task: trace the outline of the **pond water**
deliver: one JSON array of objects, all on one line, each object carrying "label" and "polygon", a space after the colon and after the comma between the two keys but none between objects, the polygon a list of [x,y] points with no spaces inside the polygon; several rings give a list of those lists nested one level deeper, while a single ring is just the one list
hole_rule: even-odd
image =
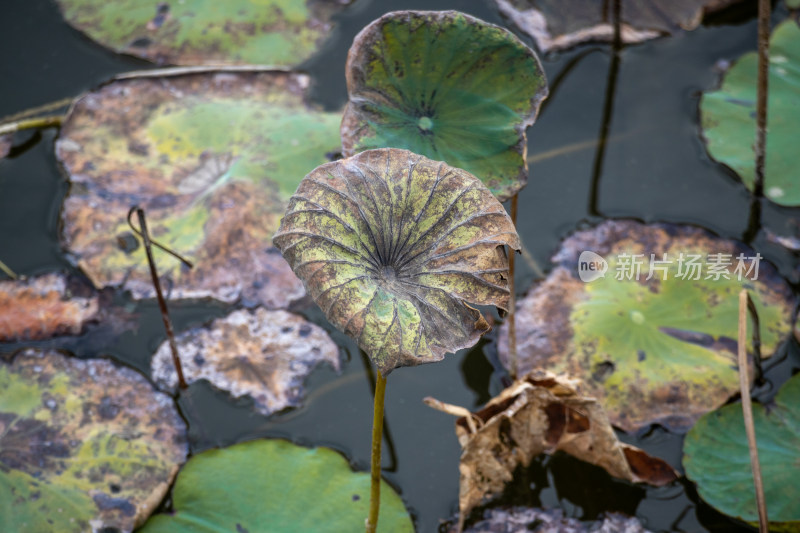
[{"label": "pond water", "polygon": [[[711,26],[621,50],[614,93],[607,93],[612,54],[608,45],[589,45],[541,58],[552,90],[536,124],[529,130],[530,183],[520,194],[519,234],[536,263],[546,272],[551,254],[565,234],[609,216],[700,225],[726,238],[741,239],[748,229],[750,194],[730,171],[709,159],[699,135],[698,106],[700,93],[719,82],[718,60],[731,61],[756,46],[754,10],[738,10]],[[446,402],[476,409],[501,389],[507,377],[497,362],[495,337],[491,334],[474,349],[459,353],[438,364],[396,370],[388,381],[386,404],[387,445],[384,456],[385,478],[398,489],[414,516],[418,532],[432,532],[457,509],[459,448],[454,431],[454,419],[424,406],[421,398],[430,395]],[[299,444],[329,446],[343,452],[357,468],[368,471],[372,414],[372,372],[353,342],[333,329],[314,308],[303,313],[327,329],[341,347],[345,363],[340,375],[322,367],[309,378],[306,406],[268,418],[258,415],[247,402],[234,403],[205,384],[194,384],[180,401],[191,427],[192,452],[258,437],[285,437]],[[66,25],[51,1],[4,0],[0,20],[0,47],[5,53],[0,65],[0,117],[84,92],[117,73],[152,67],[150,63],[108,52]],[[748,531],[704,504],[688,481],[657,490],[613,481],[602,471],[564,456],[539,459],[506,495],[506,502],[562,507],[568,516],[591,521],[603,512],[617,510],[638,516],[653,531]],[[67,187],[53,154],[54,130],[18,134],[10,157],[0,161],[0,258],[19,274],[30,275],[56,270],[75,271],[58,243],[59,209]],[[314,77],[313,98],[330,110],[340,109],[347,97],[343,70],[347,49],[355,34],[370,21],[393,9],[458,9],[494,23],[505,24],[491,2],[444,0],[360,0],[338,18],[340,28],[329,47],[302,67]],[[117,336],[91,331],[77,339],[61,339],[36,344],[67,348],[83,356],[107,355],[149,374],[149,357],[165,337],[157,307],[154,302],[135,303],[118,294],[114,300],[138,315],[137,330]],[[680,468],[682,437],[656,427],[641,435],[621,437]],[[225,313],[228,307],[211,303],[173,303],[169,305],[177,331],[200,324]],[[759,396],[767,399],[800,365],[800,354],[792,340],[776,354],[784,360],[769,371]],[[765,239],[760,231],[752,244],[797,288],[798,258]],[[795,234],[797,211],[764,204],[763,223],[778,234]],[[540,275],[529,262],[518,260],[517,287],[521,296]],[[600,158],[596,141],[605,128],[608,133],[605,152]],[[787,14],[781,3],[773,17],[781,21]],[[19,345],[0,345],[1,352],[11,352]]]}]

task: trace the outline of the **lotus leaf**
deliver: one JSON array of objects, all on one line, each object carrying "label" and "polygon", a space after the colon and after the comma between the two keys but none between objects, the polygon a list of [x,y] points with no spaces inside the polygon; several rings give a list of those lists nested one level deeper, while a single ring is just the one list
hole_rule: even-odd
[{"label": "lotus leaf", "polygon": [[479,311],[464,303],[508,307],[508,263],[503,244],[519,250],[519,238],[502,205],[478,179],[466,172],[401,149],[378,149],[318,167],[304,178],[292,199],[274,241],[329,320],[342,331],[356,339],[385,377],[394,368],[442,360],[445,353],[472,346],[490,327]]},{"label": "lotus leaf", "polygon": [[[495,0],[500,12],[514,23],[519,29],[533,38],[539,48],[544,52],[569,48],[581,43],[593,41],[612,41],[614,37],[614,23],[612,9],[612,2],[591,0]],[[721,10],[742,0],[620,0],[620,36],[623,43],[637,43],[681,30],[691,30],[697,28],[705,15]]]},{"label": "lotus leaf", "polygon": [[499,199],[506,200],[524,186],[527,179],[525,129],[534,122],[540,103],[548,95],[545,77],[537,56],[507,30],[455,11],[435,12],[402,11],[390,13],[373,22],[358,34],[348,55],[346,70],[349,99],[342,125],[342,141],[345,155],[352,155],[366,149],[387,147],[402,148],[468,171],[483,181]]},{"label": "lotus leaf", "polygon": [[[586,386],[580,391],[601,400],[613,424],[631,432],[656,421],[673,429],[687,429],[700,415],[721,405],[739,389],[736,362],[736,343],[738,323],[738,293],[744,286],[750,290],[761,320],[762,356],[770,356],[791,330],[792,294],[773,267],[741,244],[717,238],[698,228],[660,224],[647,225],[630,221],[608,221],[592,230],[578,232],[564,241],[555,258],[559,265],[519,303],[516,335],[520,372],[540,367],[580,378]],[[608,261],[606,276],[586,283],[577,278],[580,256],[583,251],[594,251]],[[502,328],[499,346],[501,358],[507,359],[507,327]]]},{"label": "lotus leaf", "polygon": [[86,297],[71,294],[67,287],[68,281],[64,275],[53,273],[25,280],[13,281],[0,281],[0,342],[16,342],[26,340],[39,340],[62,334],[79,334],[85,324],[97,316],[99,305],[97,295]]},{"label": "lotus leaf", "polygon": [[[516,533],[527,531],[538,533],[649,533],[636,517],[629,517],[616,513],[608,513],[597,522],[588,524],[574,518],[567,517],[562,509],[542,509],[518,507],[498,507],[485,510],[482,519],[464,530],[464,533]],[[458,531],[454,528],[451,533]]]},{"label": "lotus leaf", "polygon": [[[683,463],[688,477],[694,481],[701,497],[721,512],[748,522],[757,523],[758,518],[748,444],[745,433],[741,404],[730,404],[702,417],[688,433],[685,442]],[[771,531],[800,531],[800,463],[797,458],[800,447],[800,375],[796,375],[783,385],[771,405],[754,404],[753,412],[765,497],[767,504]]]},{"label": "lotus leaf", "polygon": [[282,65],[296,65],[307,59],[322,46],[333,28],[331,17],[350,1],[343,0],[227,0],[223,2],[208,0],[169,2],[126,0],[107,2],[99,0],[56,0],[67,22],[101,44],[118,52],[130,54],[162,64],[201,65],[241,64]]},{"label": "lotus leaf", "polygon": [[[355,473],[339,453],[327,448],[303,448],[282,440],[258,440],[239,444],[223,449],[206,451],[191,458],[179,474],[172,497],[175,512],[171,515],[156,515],[142,528],[141,533],[177,533],[207,531],[257,532],[267,530],[274,533],[307,531],[322,532],[342,532],[363,530],[368,505],[370,480],[368,473]],[[412,522],[399,496],[383,481],[379,531],[403,533],[415,531]]]},{"label": "lotus leaf", "polygon": [[[800,164],[800,155],[796,148],[797,124],[800,119],[800,66],[800,28],[793,19],[777,25],[771,37],[768,88],[768,129],[764,175],[764,195],[779,205],[800,206],[800,182],[797,178],[797,169]],[[757,53],[751,52],[741,57],[726,74],[719,90],[705,93],[701,100],[702,128],[712,157],[730,167],[739,175],[747,188],[753,190],[755,175],[755,161]]]},{"label": "lotus leaf", "polygon": [[187,452],[185,424],[168,396],[155,391],[146,379],[131,369],[121,368],[105,360],[81,360],[56,353],[29,350],[17,354],[10,363],[0,363],[0,530],[7,532],[40,532],[55,531],[62,533],[111,530],[130,531],[158,507]]},{"label": "lotus leaf", "polygon": [[270,243],[291,194],[310,165],[326,162],[326,152],[338,150],[338,114],[317,111],[303,100],[309,78],[297,74],[269,71],[242,72],[212,71],[201,73],[116,80],[78,99],[62,127],[56,151],[72,183],[62,211],[64,244],[96,286],[121,285],[138,298],[150,298],[155,295],[140,242],[127,226],[126,215],[134,203],[146,209],[151,236],[194,262],[194,269],[186,270],[177,260],[155,248],[154,253],[159,273],[168,280],[173,298],[212,297],[229,303],[241,298],[245,304],[281,308],[303,296],[302,285]]},{"label": "lotus leaf", "polygon": [[[241,309],[216,320],[207,328],[196,328],[180,334],[176,339],[185,378],[188,383],[204,378],[218,388],[230,392],[233,397],[249,396],[253,398],[257,410],[265,415],[300,404],[303,394],[303,381],[318,363],[325,361],[338,370],[339,366],[339,350],[324,330],[299,316],[283,311],[270,311],[259,308],[252,313]],[[162,388],[174,389],[178,383],[169,343],[165,341],[154,355],[152,361],[152,377]]]}]

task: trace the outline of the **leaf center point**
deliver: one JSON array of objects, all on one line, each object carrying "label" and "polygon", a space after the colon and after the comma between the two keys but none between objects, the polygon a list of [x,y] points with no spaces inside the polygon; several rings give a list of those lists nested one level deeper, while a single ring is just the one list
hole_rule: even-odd
[{"label": "leaf center point", "polygon": [[430,117],[426,116],[421,116],[418,120],[417,124],[420,130],[425,131],[430,131],[433,126],[433,121]]}]

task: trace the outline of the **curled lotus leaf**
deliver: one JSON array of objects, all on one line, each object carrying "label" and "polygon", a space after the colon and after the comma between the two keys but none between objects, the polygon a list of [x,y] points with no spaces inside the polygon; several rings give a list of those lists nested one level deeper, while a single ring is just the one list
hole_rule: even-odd
[{"label": "curled lotus leaf", "polygon": [[[796,150],[797,124],[800,119],[800,109],[797,104],[800,99],[800,27],[796,21],[789,20],[777,25],[770,39],[770,53],[768,83],[768,129],[764,175],[764,195],[777,204],[788,206],[800,206],[800,182],[797,178],[797,169],[800,164],[800,153]],[[757,52],[751,52],[738,59],[725,75],[721,86],[718,90],[705,93],[701,100],[702,128],[710,156],[736,171],[748,189],[753,190],[755,178],[755,158],[757,81]]]},{"label": "curled lotus leaf", "polygon": [[0,281],[0,342],[16,342],[30,340],[40,340],[62,334],[74,335],[80,333],[85,324],[97,317],[99,310],[99,301],[97,295],[83,296],[73,295],[69,289],[66,275],[52,273],[24,280]]},{"label": "curled lotus leaf", "polygon": [[[298,406],[303,398],[303,380],[320,362],[327,362],[336,369],[340,369],[338,348],[323,329],[299,316],[285,311],[259,308],[253,311],[239,310],[214,321],[206,328],[196,328],[180,334],[176,339],[185,378],[188,383],[204,378],[216,387],[229,392],[235,398],[246,396],[253,398],[257,410],[265,415],[290,407]],[[151,363],[153,378],[161,388],[174,389],[177,384],[177,377],[169,344],[166,340],[156,352]]]},{"label": "curled lotus leaf", "polygon": [[247,69],[228,69],[176,75],[155,71],[147,76],[116,80],[77,99],[65,121],[55,150],[71,182],[62,213],[62,242],[96,287],[121,286],[138,298],[155,297],[142,243],[127,224],[126,215],[134,204],[145,209],[151,237],[195,263],[191,270],[158,248],[153,251],[158,270],[175,298],[213,298],[226,302],[243,301],[245,305],[283,308],[303,297],[303,286],[270,242],[289,198],[309,166],[327,162],[326,153],[338,150],[338,114],[319,111],[304,100],[309,77],[292,73]]},{"label": "curled lotus leaf", "polygon": [[[596,41],[611,42],[614,38],[614,28],[612,2],[600,2],[593,0],[494,0],[500,12],[522,31],[532,37],[542,52],[566,49],[581,43]],[[664,35],[672,34],[680,30],[692,30],[698,27],[705,16],[723,9],[742,0],[620,0],[620,36],[623,43],[638,43]]]},{"label": "curled lotus leaf", "polygon": [[228,0],[221,2],[210,0],[167,2],[132,0],[119,0],[111,3],[100,0],[56,0],[68,23],[102,45],[115,51],[141,57],[160,64],[194,65],[253,64],[280,66],[297,65],[307,59],[323,45],[334,28],[331,17],[342,9],[350,0]]},{"label": "curled lotus leaf", "polygon": [[399,367],[441,360],[445,353],[472,346],[490,327],[479,311],[466,304],[509,306],[508,263],[503,244],[519,250],[519,238],[502,205],[478,179],[463,170],[399,149],[378,149],[318,167],[304,178],[292,199],[274,241],[317,304],[336,327],[356,339],[384,375]]},{"label": "curled lotus leaf", "polygon": [[[225,448],[206,451],[192,457],[179,474],[172,493],[173,513],[156,515],[141,528],[141,533],[254,532],[267,531],[272,533],[319,532],[333,533],[358,531],[364,528],[364,519],[368,512],[370,488],[370,475],[364,472],[353,472],[347,460],[340,453],[328,448],[304,448],[283,440],[254,440]],[[400,497],[386,482],[382,480],[378,532],[414,533],[413,523]]]},{"label": "curled lotus leaf", "polygon": [[[760,316],[762,357],[769,357],[792,331],[791,318],[794,305],[790,288],[771,265],[753,250],[694,227],[609,220],[593,229],[578,232],[567,238],[554,258],[558,266],[519,303],[516,332],[519,372],[545,368],[583,380],[582,393],[600,399],[614,425],[633,432],[654,422],[676,430],[687,430],[699,416],[724,404],[739,388],[737,365],[738,295],[742,287],[749,290]],[[585,265],[600,262],[582,253],[595,252],[606,262],[605,276],[594,279],[604,268],[591,271]],[[502,327],[498,347],[502,362],[508,363],[507,327]]]},{"label": "curled lotus leaf", "polygon": [[[759,520],[755,495],[751,464],[741,405],[737,403],[725,406],[700,418],[686,436],[683,461],[687,477],[696,483],[699,496],[722,513],[756,525]],[[765,497],[767,503],[770,531],[800,531],[800,462],[797,457],[800,446],[800,375],[795,375],[783,385],[771,404],[753,404],[753,415]]]},{"label": "curled lotus leaf", "polygon": [[535,53],[507,30],[456,11],[432,12],[401,11],[387,14],[369,25],[356,37],[348,55],[346,73],[349,98],[342,124],[342,142],[345,155],[352,155],[363,150],[387,147],[402,148],[468,171],[483,181],[501,201],[513,196],[527,181],[525,129],[533,123],[541,103],[548,94],[544,72]]},{"label": "curled lotus leaf", "polygon": [[106,360],[82,360],[51,351],[28,350],[16,354],[10,362],[0,363],[0,530],[11,532],[34,532],[56,531],[66,533],[113,530],[129,532],[141,524],[159,506],[187,453],[185,425],[170,397],[154,390],[145,378],[131,369],[118,367]]}]

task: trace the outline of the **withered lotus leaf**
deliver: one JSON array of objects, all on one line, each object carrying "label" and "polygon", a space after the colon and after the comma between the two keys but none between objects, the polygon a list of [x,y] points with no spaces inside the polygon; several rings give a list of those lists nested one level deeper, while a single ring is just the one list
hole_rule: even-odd
[{"label": "withered lotus leaf", "polygon": [[305,177],[294,194],[274,240],[319,307],[336,327],[356,339],[384,375],[399,367],[441,360],[445,354],[470,346],[491,328],[480,313],[465,302],[508,308],[508,261],[503,244],[519,250],[519,238],[503,207],[481,181],[464,171],[401,149],[378,149],[320,166]]},{"label": "withered lotus leaf", "polygon": [[67,287],[68,283],[64,275],[52,273],[25,280],[16,280],[0,281],[0,342],[13,342],[29,340],[39,340],[61,334],[78,334],[85,324],[97,316],[99,308],[97,295],[85,297],[71,294]]},{"label": "withered lotus leaf", "polygon": [[77,99],[65,120],[55,149],[71,183],[62,212],[64,245],[96,287],[121,286],[136,298],[155,297],[144,251],[125,218],[133,204],[145,209],[151,236],[195,263],[191,270],[159,249],[153,250],[158,269],[173,298],[213,298],[226,302],[242,301],[245,305],[284,308],[304,295],[302,285],[270,242],[291,195],[307,169],[327,161],[326,153],[338,151],[340,114],[323,112],[306,102],[307,76],[254,68],[217,70],[177,74],[165,70],[111,82]]},{"label": "withered lotus leaf", "polygon": [[[307,375],[321,362],[327,362],[335,369],[339,369],[339,353],[335,344],[323,329],[300,316],[280,310],[268,310],[260,308],[253,311],[239,310],[214,321],[206,328],[196,328],[180,334],[176,339],[186,382],[205,379],[221,390],[227,391],[234,397],[251,396],[256,409],[266,416],[285,408],[299,405],[303,396],[303,382]],[[169,345],[166,341],[156,351],[151,363],[153,379],[163,388],[174,389],[177,384],[177,377]]]},{"label": "withered lotus leaf", "polygon": [[147,380],[132,369],[119,367],[106,360],[84,360],[51,351],[28,350],[14,355],[10,362],[0,362],[0,529],[4,532],[37,532],[84,533],[88,531],[133,531],[159,506],[187,453],[186,427],[171,398],[155,390]]},{"label": "withered lotus leaf", "polygon": [[468,171],[483,181],[500,200],[508,199],[526,184],[526,128],[534,122],[540,105],[548,93],[544,72],[535,53],[508,30],[456,11],[398,11],[384,15],[359,33],[349,51],[346,69],[349,100],[342,123],[342,142],[345,155],[352,155],[363,150],[387,147],[402,148]]},{"label": "withered lotus leaf", "polygon": [[667,463],[646,453],[640,449],[619,441],[603,408],[596,399],[582,396],[576,390],[580,385],[579,381],[537,370],[517,381],[494,398],[482,409],[473,415],[480,424],[474,433],[464,417],[457,419],[456,431],[461,446],[459,512],[461,517],[467,517],[473,508],[500,494],[518,466],[527,467],[538,454],[561,451],[603,468],[616,478],[659,486],[667,484],[677,479],[677,474]]}]

